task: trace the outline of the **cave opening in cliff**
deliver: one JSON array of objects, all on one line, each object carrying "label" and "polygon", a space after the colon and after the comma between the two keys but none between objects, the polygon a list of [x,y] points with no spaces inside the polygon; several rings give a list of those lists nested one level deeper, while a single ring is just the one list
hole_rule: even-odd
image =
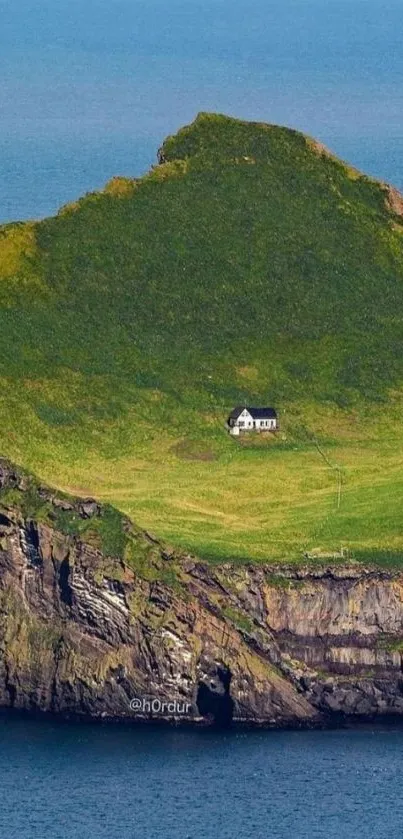
[{"label": "cave opening in cliff", "polygon": [[200,682],[199,683],[196,703],[201,716],[208,717],[212,719],[217,727],[226,728],[230,726],[233,720],[234,708],[234,702],[230,694],[230,686],[232,675],[229,669],[225,667],[219,667],[215,674]]}]

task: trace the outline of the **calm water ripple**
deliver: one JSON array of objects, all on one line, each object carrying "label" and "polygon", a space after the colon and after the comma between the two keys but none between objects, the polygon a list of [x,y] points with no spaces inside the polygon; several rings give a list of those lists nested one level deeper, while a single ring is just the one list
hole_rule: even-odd
[{"label": "calm water ripple", "polygon": [[275,839],[389,839],[403,834],[403,814],[401,806],[401,779],[403,771],[403,730],[398,728],[368,728],[330,732],[224,732],[153,729],[133,729],[84,725],[58,725],[51,722],[3,718],[0,722],[1,761],[0,766],[0,836],[9,839],[181,839],[257,839]]}]

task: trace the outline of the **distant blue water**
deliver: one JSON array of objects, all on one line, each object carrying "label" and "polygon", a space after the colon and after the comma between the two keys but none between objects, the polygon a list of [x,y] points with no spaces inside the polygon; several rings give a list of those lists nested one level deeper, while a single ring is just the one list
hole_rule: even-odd
[{"label": "distant blue water", "polygon": [[282,732],[216,733],[206,730],[197,732],[146,728],[140,730],[82,725],[66,725],[4,718],[0,720],[0,836],[9,839],[163,839],[337,839],[387,839],[403,836],[403,810],[401,806],[401,782],[403,770],[403,730],[390,728],[329,732]]},{"label": "distant blue water", "polygon": [[163,138],[194,117],[199,110],[214,110],[245,118],[265,120],[296,127],[318,137],[340,155],[366,171],[403,187],[403,99],[402,0],[177,0],[18,0],[0,0],[0,221],[44,215],[55,212],[60,205],[102,185],[114,174],[139,175],[149,167]]}]

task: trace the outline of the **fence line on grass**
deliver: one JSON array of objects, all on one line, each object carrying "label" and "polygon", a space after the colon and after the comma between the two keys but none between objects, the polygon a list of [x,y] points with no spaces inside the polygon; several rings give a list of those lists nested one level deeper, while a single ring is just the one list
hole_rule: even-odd
[{"label": "fence line on grass", "polygon": [[328,466],[337,473],[337,509],[339,509],[341,504],[342,488],[342,468],[338,464],[332,463],[326,454],[321,447],[319,443],[314,435],[312,435],[313,442],[318,452],[322,457]]}]

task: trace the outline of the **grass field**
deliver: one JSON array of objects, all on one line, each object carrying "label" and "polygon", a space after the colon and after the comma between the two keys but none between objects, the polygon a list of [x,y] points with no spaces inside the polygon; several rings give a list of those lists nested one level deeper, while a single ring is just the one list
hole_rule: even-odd
[{"label": "grass field", "polygon": [[[339,553],[341,546],[348,549],[351,558],[388,564],[399,562],[403,552],[401,517],[403,490],[403,433],[400,420],[402,404],[398,399],[394,404],[366,416],[305,405],[306,416],[310,421],[310,440],[306,440],[307,431],[300,423],[304,408],[281,418],[281,431],[275,435],[252,435],[239,440],[231,439],[217,419],[204,435],[175,438],[162,428],[140,441],[136,434],[136,412],[119,427],[119,419],[106,430],[97,424],[91,445],[87,447],[64,430],[53,442],[36,437],[31,456],[12,446],[2,445],[8,454],[26,465],[43,478],[70,492],[96,497],[114,504],[143,527],[168,541],[214,561],[229,559],[252,560],[302,561],[303,552]],[[112,442],[124,438],[124,455]]]},{"label": "grass field", "polygon": [[[55,486],[111,502],[153,533],[210,559],[299,561],[305,552],[334,553],[345,547],[356,560],[397,563],[403,555],[401,519],[403,471],[403,220],[396,203],[391,207],[388,190],[322,151],[303,135],[278,127],[257,125],[212,115],[203,115],[164,144],[160,164],[139,182],[115,178],[102,193],[90,195],[45,222],[6,226],[0,230],[0,451]],[[273,405],[280,415],[280,432],[274,436],[230,439],[224,423],[233,406],[244,403]]]}]

